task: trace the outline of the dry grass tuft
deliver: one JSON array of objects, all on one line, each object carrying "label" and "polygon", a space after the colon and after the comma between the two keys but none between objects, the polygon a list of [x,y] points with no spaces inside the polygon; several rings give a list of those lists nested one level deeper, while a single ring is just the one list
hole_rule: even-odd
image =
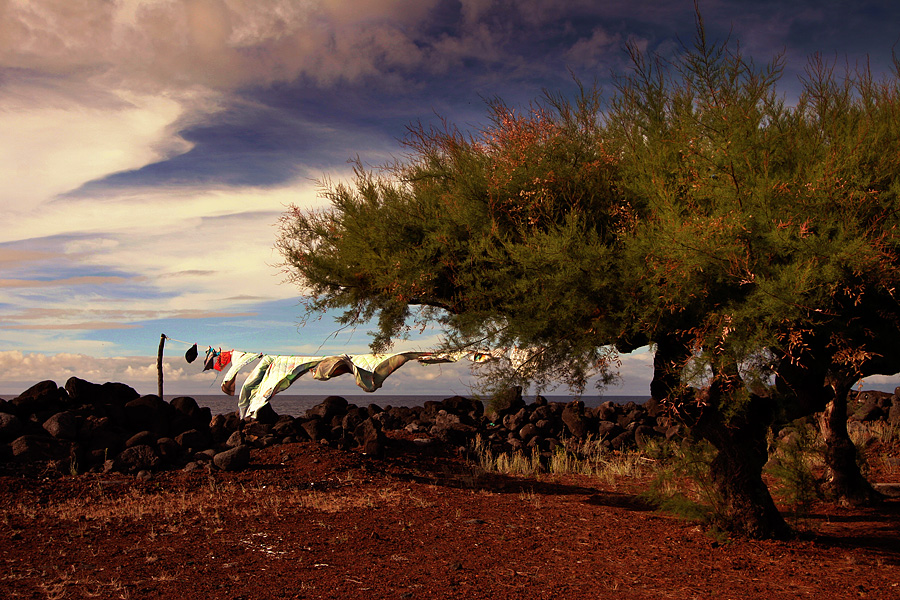
[{"label": "dry grass tuft", "polygon": [[577,474],[598,478],[608,483],[612,483],[621,478],[641,478],[651,473],[656,461],[643,450],[611,451],[602,444],[602,440],[590,437],[582,441],[571,439],[548,455],[542,455],[535,448],[529,452],[494,453],[488,443],[479,435],[475,440],[474,451],[478,466],[487,472],[526,477],[538,477],[542,474],[565,475]]}]

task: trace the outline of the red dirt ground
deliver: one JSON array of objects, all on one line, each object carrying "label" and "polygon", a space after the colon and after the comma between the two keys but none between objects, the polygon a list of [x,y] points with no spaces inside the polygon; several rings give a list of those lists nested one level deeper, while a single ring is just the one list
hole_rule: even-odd
[{"label": "red dirt ground", "polygon": [[274,598],[434,598],[675,599],[900,598],[900,499],[892,498],[876,508],[854,509],[821,504],[798,524],[799,536],[791,541],[716,540],[695,524],[649,509],[636,495],[648,482],[625,480],[611,484],[580,476],[524,478],[482,474],[460,458],[392,448],[384,460],[310,443],[300,443],[254,450],[251,469],[238,473],[200,471],[160,473],[147,480],[115,475],[86,475],[40,479],[6,475],[0,484],[0,598],[223,598],[252,600]]}]

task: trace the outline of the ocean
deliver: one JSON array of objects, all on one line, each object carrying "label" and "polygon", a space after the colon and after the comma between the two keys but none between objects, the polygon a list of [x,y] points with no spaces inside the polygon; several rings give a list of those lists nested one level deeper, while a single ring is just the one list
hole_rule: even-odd
[{"label": "ocean", "polygon": [[[427,401],[442,401],[447,395],[392,395],[376,394],[341,394],[349,403],[359,406],[377,405],[383,409],[392,406],[404,406],[409,407],[422,405]],[[273,397],[270,402],[276,413],[296,417],[301,416],[310,408],[321,402],[327,396],[323,395],[279,395]],[[212,414],[225,414],[237,410],[237,396],[217,395],[191,395],[201,407],[210,407]],[[603,402],[610,401],[621,404],[631,401],[642,403],[647,400],[648,396],[581,396],[580,400],[584,401],[586,406],[597,406]],[[548,402],[569,402],[573,400],[572,396],[545,395]],[[526,403],[532,403],[534,396],[523,396]],[[166,401],[170,400],[178,395],[166,395]]]}]

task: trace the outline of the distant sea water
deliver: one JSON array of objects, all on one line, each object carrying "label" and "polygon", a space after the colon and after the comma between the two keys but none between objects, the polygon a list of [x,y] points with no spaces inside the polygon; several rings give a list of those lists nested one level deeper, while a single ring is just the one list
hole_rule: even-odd
[{"label": "distant sea water", "polygon": [[[427,401],[442,401],[448,395],[393,395],[377,394],[358,394],[354,395],[340,394],[351,404],[364,407],[374,403],[383,409],[390,407],[406,407],[421,406]],[[277,414],[301,417],[310,408],[323,401],[326,395],[285,395],[275,395],[269,402]],[[210,407],[212,414],[226,414],[237,410],[237,396],[217,395],[191,395],[201,407]],[[648,396],[583,396],[579,398],[588,406],[596,406],[606,401],[622,404],[632,401],[640,404],[647,400]],[[545,395],[546,401],[567,403],[573,400],[572,396]],[[526,395],[522,397],[526,403],[534,402],[534,396]],[[170,400],[178,395],[166,395],[166,400]]]}]

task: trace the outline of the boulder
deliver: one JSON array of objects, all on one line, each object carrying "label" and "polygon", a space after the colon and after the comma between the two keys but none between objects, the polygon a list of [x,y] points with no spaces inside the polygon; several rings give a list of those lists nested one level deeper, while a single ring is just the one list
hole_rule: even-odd
[{"label": "boulder", "polygon": [[339,396],[330,396],[325,398],[322,402],[307,410],[307,417],[316,417],[327,423],[331,421],[335,416],[343,414],[346,410],[348,405],[347,400]]},{"label": "boulder", "polygon": [[370,416],[366,409],[350,405],[341,420],[341,427],[346,431],[354,431],[356,427]]},{"label": "boulder", "polygon": [[173,411],[172,407],[155,395],[146,395],[126,402],[124,406],[124,414],[127,427],[133,431],[140,431],[147,430],[162,436],[169,435]]},{"label": "boulder", "polygon": [[633,431],[624,431],[609,440],[609,446],[614,449],[618,450],[632,446],[634,442],[634,435]]},{"label": "boulder", "polygon": [[535,406],[530,413],[529,420],[533,423],[544,420],[550,420],[554,417],[553,412],[549,406],[546,404]]},{"label": "boulder", "polygon": [[209,424],[209,428],[212,439],[216,443],[221,443],[228,439],[233,433],[239,430],[243,424],[236,411],[225,415],[217,415],[212,418]]},{"label": "boulder", "polygon": [[392,430],[403,429],[404,423],[393,415],[391,411],[382,411],[370,417],[376,420],[381,424],[382,430]]},{"label": "boulder", "polygon": [[528,443],[533,438],[538,436],[539,431],[536,425],[532,423],[528,423],[520,429],[518,433],[518,437],[524,442]]},{"label": "boulder", "polygon": [[135,434],[125,441],[125,447],[128,448],[140,445],[156,445],[157,443],[158,436],[149,431],[145,430]]},{"label": "boulder", "polygon": [[610,421],[600,421],[597,428],[597,432],[600,438],[604,440],[611,440],[623,432],[623,429],[616,422]]},{"label": "boulder", "polygon": [[158,438],[156,442],[156,448],[159,455],[164,461],[171,463],[175,462],[181,454],[182,450],[176,441],[168,437]]},{"label": "boulder", "polygon": [[160,458],[153,447],[146,445],[137,445],[122,451],[113,461],[112,470],[129,474],[133,474],[143,470],[154,471],[158,469],[161,463]]},{"label": "boulder", "polygon": [[640,448],[644,448],[648,442],[653,439],[661,436],[661,434],[652,427],[645,425],[638,425],[634,431],[634,438],[636,445]]},{"label": "boulder", "polygon": [[123,405],[132,400],[139,398],[140,394],[131,387],[123,383],[115,382],[106,382],[100,386],[104,401],[111,404]]},{"label": "boulder", "polygon": [[276,435],[282,437],[296,436],[298,433],[298,427],[294,418],[288,415],[282,415],[279,419],[272,427],[271,431]]},{"label": "boulder", "polygon": [[877,420],[883,418],[885,415],[884,411],[875,403],[868,403],[859,407],[850,417],[851,420],[863,422],[868,422]]},{"label": "boulder", "polygon": [[302,423],[301,427],[312,441],[319,441],[323,439],[327,439],[329,434],[330,429],[326,423],[320,418],[311,418]]},{"label": "boulder", "polygon": [[[82,420],[79,432],[79,440],[88,445],[94,447],[110,448],[115,447],[115,452],[120,451],[124,446],[124,442],[129,436],[124,434],[122,430],[113,424],[111,419],[104,416],[88,415]],[[114,438],[118,440],[118,444],[109,442]]]},{"label": "boulder", "polygon": [[888,420],[892,426],[900,426],[900,398],[896,395],[892,397],[892,404],[888,412]]},{"label": "boulder", "polygon": [[523,407],[513,414],[509,413],[503,416],[502,421],[503,426],[510,431],[517,431],[523,427],[525,423],[529,421],[529,417],[527,408]]},{"label": "boulder", "polygon": [[196,450],[209,446],[211,441],[208,433],[194,429],[179,433],[174,439],[175,441],[182,449],[187,450],[191,449]]},{"label": "boulder", "polygon": [[472,439],[477,431],[475,427],[464,422],[462,418],[458,415],[449,413],[443,409],[435,415],[434,424],[430,429],[430,434],[435,438],[445,443],[457,446],[465,446],[468,441]]},{"label": "boulder", "polygon": [[493,422],[500,420],[504,415],[514,413],[525,407],[525,403],[522,397],[522,390],[521,386],[514,386],[501,391],[495,394],[490,403],[489,409],[486,414],[487,418]]},{"label": "boulder", "polygon": [[108,382],[101,385],[75,377],[70,377],[65,384],[65,390],[76,405],[100,405],[105,404],[122,405],[141,396],[138,392],[124,383]]},{"label": "boulder", "polygon": [[74,440],[78,437],[81,416],[71,411],[64,411],[53,415],[46,420],[42,425],[44,430],[54,437],[59,439]]},{"label": "boulder", "polygon": [[43,416],[43,420],[55,413],[63,410],[69,399],[68,394],[53,381],[45,380],[32,386],[11,401],[15,408],[18,416],[23,417],[27,415],[35,414]]},{"label": "boulder", "polygon": [[244,443],[244,439],[243,435],[241,431],[234,431],[228,438],[225,442],[226,447],[233,448]]},{"label": "boulder", "polygon": [[279,417],[270,403],[267,403],[260,407],[257,411],[254,418],[261,423],[271,425],[278,421]]},{"label": "boulder", "polygon": [[357,426],[353,433],[353,436],[364,454],[380,457],[384,454],[385,437],[380,427],[380,423],[376,420],[372,418],[368,418]]},{"label": "boulder", "polygon": [[651,397],[641,407],[650,417],[655,418],[661,415],[664,411],[663,407],[659,400],[655,399]]},{"label": "boulder", "polygon": [[484,405],[479,400],[460,396],[454,396],[445,399],[440,403],[442,409],[449,413],[464,417],[473,422],[479,420],[484,413]]},{"label": "boulder", "polygon": [[545,436],[554,434],[559,432],[559,428],[554,427],[554,421],[547,419],[542,419],[533,423],[535,428],[538,433]]},{"label": "boulder", "polygon": [[564,407],[561,417],[563,422],[571,435],[576,438],[581,439],[586,437],[588,429],[588,424],[585,418],[584,409],[584,403],[580,401],[573,401]]},{"label": "boulder", "polygon": [[71,453],[71,444],[46,435],[35,435],[27,434],[17,438],[10,443],[10,447],[13,457],[20,462],[38,462],[67,459]]},{"label": "boulder", "polygon": [[170,430],[173,435],[192,429],[203,430],[209,429],[212,418],[210,407],[200,407],[194,398],[190,397],[177,397],[172,399],[169,403],[173,410],[172,422],[170,426]]},{"label": "boulder", "polygon": [[242,444],[234,447],[228,450],[215,454],[212,460],[214,465],[221,470],[226,471],[237,471],[246,468],[249,464],[251,455],[249,446]]},{"label": "boulder", "polygon": [[0,412],[0,441],[5,441],[12,440],[20,436],[24,430],[24,426],[21,420],[15,415],[3,412]]},{"label": "boulder", "polygon": [[849,419],[864,422],[877,420],[886,417],[890,409],[891,393],[872,390],[859,392],[856,397],[856,401],[859,406],[852,414]]}]

